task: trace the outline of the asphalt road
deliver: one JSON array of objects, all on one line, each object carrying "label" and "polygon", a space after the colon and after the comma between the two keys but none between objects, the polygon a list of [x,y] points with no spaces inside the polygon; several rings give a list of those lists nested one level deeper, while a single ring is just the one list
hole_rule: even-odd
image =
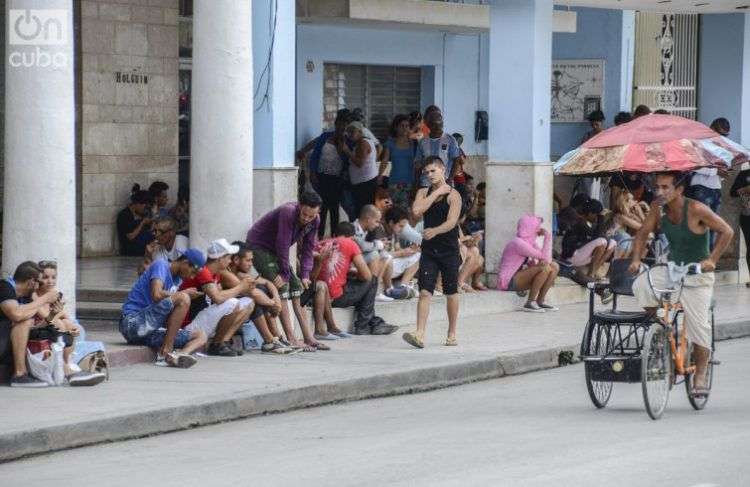
[{"label": "asphalt road", "polygon": [[750,486],[750,382],[744,372],[750,369],[750,339],[719,343],[719,358],[723,363],[717,370],[714,391],[706,410],[697,413],[689,406],[682,385],[673,389],[668,410],[660,421],[651,421],[644,411],[639,385],[616,385],[608,408],[597,411],[588,400],[581,365],[479,383],[427,393],[353,403],[256,418],[149,438],[72,450],[0,465],[0,486],[23,487],[58,485],[153,486],[287,485],[376,486],[392,485],[461,486],[485,485],[498,486],[739,486]]}]

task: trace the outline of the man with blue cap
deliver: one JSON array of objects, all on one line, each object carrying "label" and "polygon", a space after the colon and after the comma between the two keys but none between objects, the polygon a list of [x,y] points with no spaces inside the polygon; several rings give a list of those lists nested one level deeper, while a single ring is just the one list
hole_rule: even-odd
[{"label": "man with blue cap", "polygon": [[[205,254],[195,249],[184,250],[176,261],[170,262],[162,258],[154,260],[136,282],[131,290],[123,307],[119,327],[121,333],[129,344],[146,345],[157,350],[157,357],[155,365],[188,368],[194,365],[197,360],[190,354],[206,343],[207,338],[204,332],[200,330],[189,331],[181,328],[184,319],[189,310],[191,299],[201,294],[194,288],[177,291],[182,280],[194,277],[206,262]],[[174,348],[183,349],[175,353]]]}]

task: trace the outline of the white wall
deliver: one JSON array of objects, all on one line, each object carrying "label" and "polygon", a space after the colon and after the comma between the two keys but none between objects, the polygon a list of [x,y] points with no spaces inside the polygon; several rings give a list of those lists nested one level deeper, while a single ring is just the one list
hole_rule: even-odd
[{"label": "white wall", "polygon": [[[422,99],[422,107],[434,103],[443,108],[445,115],[445,125],[447,132],[461,132],[465,136],[464,149],[467,154],[486,154],[485,144],[474,144],[474,114],[479,108],[480,94],[479,75],[482,70],[481,62],[486,62],[486,54],[480,56],[479,35],[465,35],[445,34],[435,31],[388,30],[326,25],[297,25],[297,116],[296,139],[298,147],[318,135],[322,128],[323,96],[323,66],[325,62],[414,66],[433,66],[435,71],[433,79],[434,87],[431,93],[423,89],[423,96],[435,96],[432,100]],[[313,72],[307,72],[306,66],[309,60],[315,64]]]}]

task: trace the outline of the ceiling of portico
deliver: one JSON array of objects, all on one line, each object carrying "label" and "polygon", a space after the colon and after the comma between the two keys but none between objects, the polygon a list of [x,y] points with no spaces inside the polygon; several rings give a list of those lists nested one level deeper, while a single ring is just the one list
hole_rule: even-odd
[{"label": "ceiling of portico", "polygon": [[578,6],[615,9],[681,13],[739,13],[750,12],[750,0],[555,0],[555,4],[572,7]]}]

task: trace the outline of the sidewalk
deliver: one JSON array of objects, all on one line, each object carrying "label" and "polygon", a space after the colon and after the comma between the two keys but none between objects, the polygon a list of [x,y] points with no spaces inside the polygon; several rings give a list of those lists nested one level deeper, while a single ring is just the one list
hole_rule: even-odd
[{"label": "sidewalk", "polygon": [[[111,381],[94,388],[52,388],[39,390],[0,388],[3,406],[0,410],[0,461],[88,444],[150,435],[261,414],[371,397],[408,393],[526,372],[556,366],[559,350],[572,350],[576,353],[587,315],[586,304],[565,305],[558,313],[540,314],[513,312],[468,317],[459,323],[459,347],[442,347],[447,324],[441,321],[431,321],[425,350],[414,350],[401,340],[401,331],[386,337],[359,337],[332,343],[332,352],[302,353],[292,356],[273,356],[251,353],[239,358],[204,358],[191,370],[179,370],[143,364],[113,369]],[[744,286],[717,287],[717,334],[722,338],[750,335],[750,318],[747,313],[750,293]]]}]

